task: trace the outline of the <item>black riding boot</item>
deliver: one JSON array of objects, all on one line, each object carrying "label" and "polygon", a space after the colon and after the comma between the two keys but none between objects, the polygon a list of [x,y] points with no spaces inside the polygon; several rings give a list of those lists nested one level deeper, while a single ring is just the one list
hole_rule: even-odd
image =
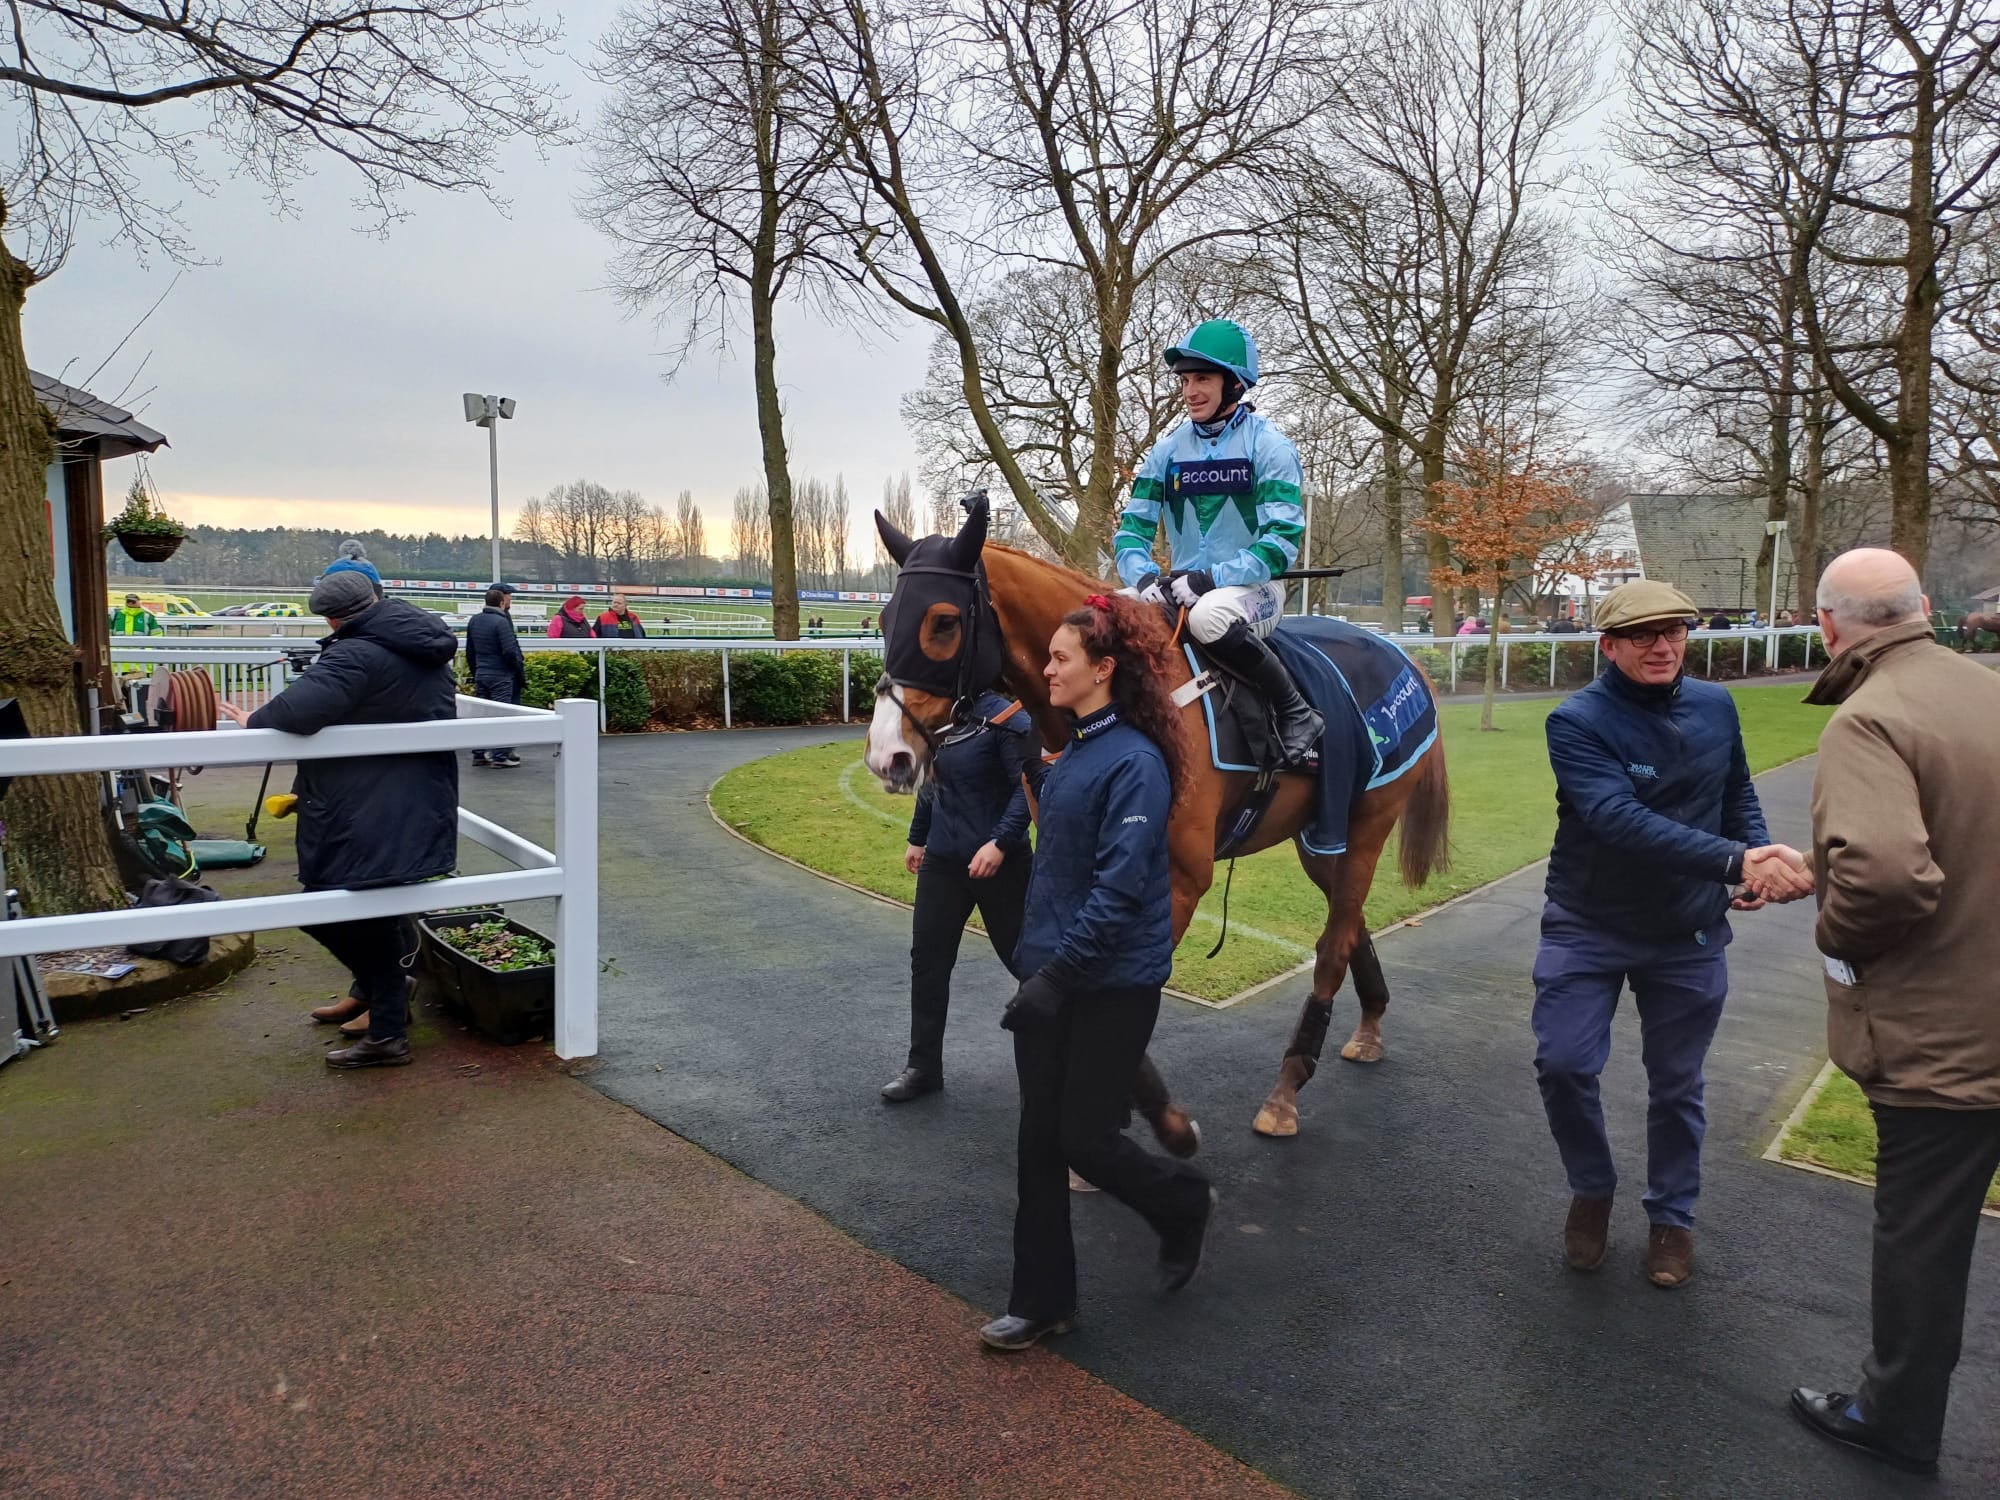
[{"label": "black riding boot", "polygon": [[1302,766],[1316,747],[1324,728],[1321,716],[1303,699],[1285,666],[1244,620],[1238,620],[1206,648],[1226,669],[1250,682],[1265,696],[1276,714],[1281,749],[1286,765]]}]

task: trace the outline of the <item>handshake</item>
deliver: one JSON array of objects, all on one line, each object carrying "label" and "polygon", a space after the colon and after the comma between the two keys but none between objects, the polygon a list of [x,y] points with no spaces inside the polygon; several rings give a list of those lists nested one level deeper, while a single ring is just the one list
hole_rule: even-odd
[{"label": "handshake", "polygon": [[1813,894],[1814,878],[1809,859],[1797,850],[1783,844],[1750,848],[1743,857],[1742,886],[1731,905],[1738,911],[1754,911],[1769,903],[1786,903]]}]

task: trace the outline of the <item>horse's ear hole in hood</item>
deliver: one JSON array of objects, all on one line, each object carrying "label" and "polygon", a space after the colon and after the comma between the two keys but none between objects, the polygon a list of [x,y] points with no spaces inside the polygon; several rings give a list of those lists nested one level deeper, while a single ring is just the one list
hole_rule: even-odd
[{"label": "horse's ear hole in hood", "polygon": [[950,558],[952,566],[961,571],[971,571],[979,562],[988,530],[989,513],[987,500],[982,496],[969,503],[967,519],[951,545]]},{"label": "horse's ear hole in hood", "polygon": [[912,539],[903,533],[878,510],[874,514],[875,525],[885,549],[894,562],[900,567],[905,563],[914,543]]}]

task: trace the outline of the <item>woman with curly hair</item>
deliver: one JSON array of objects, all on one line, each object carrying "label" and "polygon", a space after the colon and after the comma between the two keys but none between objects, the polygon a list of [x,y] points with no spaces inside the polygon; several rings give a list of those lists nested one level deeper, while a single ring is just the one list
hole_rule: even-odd
[{"label": "woman with curly hair", "polygon": [[986,1345],[1011,1352],[1073,1327],[1077,1303],[1067,1167],[1139,1213],[1160,1236],[1160,1289],[1169,1293],[1187,1285],[1199,1263],[1216,1196],[1204,1176],[1185,1163],[1150,1153],[1124,1135],[1132,1083],[1154,1027],[1173,949],[1167,833],[1169,814],[1187,779],[1180,717],[1165,688],[1168,641],[1156,613],[1133,599],[1095,595],[1057,627],[1045,673],[1051,703],[1071,717],[1071,739],[1045,778],[1040,797],[1038,847],[1014,969],[1023,979],[1001,1022],[1013,1032],[1021,1099],[1013,1280],[1007,1313],[980,1330]]}]

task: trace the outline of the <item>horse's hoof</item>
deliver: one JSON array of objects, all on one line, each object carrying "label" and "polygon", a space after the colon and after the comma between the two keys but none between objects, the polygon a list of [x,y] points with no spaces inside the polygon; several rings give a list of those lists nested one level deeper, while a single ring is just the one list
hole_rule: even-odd
[{"label": "horse's hoof", "polygon": [[1296,1105],[1268,1100],[1259,1111],[1253,1122],[1253,1130],[1258,1134],[1274,1138],[1289,1138],[1299,1134],[1299,1117]]},{"label": "horse's hoof", "polygon": [[1385,1049],[1380,1041],[1356,1036],[1343,1046],[1340,1056],[1345,1060],[1363,1064],[1371,1064],[1381,1062],[1385,1055]]}]

